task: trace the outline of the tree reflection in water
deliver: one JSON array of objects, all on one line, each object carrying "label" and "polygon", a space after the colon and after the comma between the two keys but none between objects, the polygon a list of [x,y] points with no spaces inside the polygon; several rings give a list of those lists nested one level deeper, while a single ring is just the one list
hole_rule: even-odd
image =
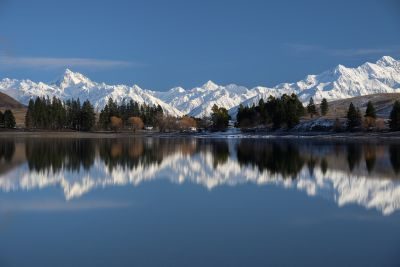
[{"label": "tree reflection in water", "polygon": [[392,167],[395,173],[398,174],[400,173],[400,145],[398,144],[391,144],[389,150],[390,155],[390,159],[392,166]]},{"label": "tree reflection in water", "polygon": [[27,190],[58,185],[62,187],[66,199],[78,198],[96,188],[117,185],[138,185],[147,181],[163,179],[179,184],[189,182],[204,186],[210,190],[221,185],[236,186],[250,182],[259,185],[274,184],[306,191],[310,195],[327,195],[332,197],[339,203],[360,203],[366,207],[376,207],[386,215],[398,209],[398,196],[400,165],[400,144],[371,144],[327,142],[308,140],[239,139],[241,140],[181,138],[120,138],[84,139],[66,138],[62,139],[18,138],[16,139],[0,139],[0,188],[4,193],[20,189]]},{"label": "tree reflection in water", "polygon": [[[30,170],[39,172],[50,171],[54,173],[65,170],[77,172],[84,170],[89,170],[98,158],[111,172],[114,168],[130,169],[155,165],[160,165],[166,157],[191,157],[195,155],[206,156],[210,158],[214,169],[225,164],[230,160],[235,161],[241,166],[251,166],[257,168],[261,173],[265,171],[285,177],[295,178],[305,165],[308,169],[309,175],[313,176],[317,167],[324,175],[330,169],[348,171],[355,173],[375,175],[382,173],[386,175],[389,170],[381,166],[388,164],[392,166],[393,173],[400,174],[400,144],[385,145],[350,143],[343,144],[333,143],[301,142],[253,139],[245,139],[233,141],[208,139],[179,138],[123,138],[85,139],[71,138],[55,139],[27,138],[17,141],[24,147],[23,154]],[[1,139],[0,144],[0,162],[6,165],[12,161],[16,148],[16,141],[12,139]],[[7,169],[11,168],[13,164],[8,164]]]},{"label": "tree reflection in water", "polygon": [[265,169],[269,171],[273,174],[280,174],[285,177],[290,177],[295,178],[297,174],[301,171],[305,162],[305,158],[301,156],[297,147],[293,144],[289,142],[266,142],[254,140],[241,140],[237,147],[237,159],[241,165],[251,165],[257,167],[262,173]]},{"label": "tree reflection in water", "polygon": [[25,151],[28,164],[30,170],[34,170],[38,172],[52,170],[50,171],[57,172],[63,170],[75,171],[78,172],[82,169],[87,170],[93,165],[95,158],[95,144],[93,140],[89,139],[56,139],[52,140],[36,139],[27,139],[25,142]]},{"label": "tree reflection in water", "polygon": [[0,160],[4,160],[7,163],[11,161],[15,152],[15,144],[14,140],[6,140],[1,142],[0,143]]},{"label": "tree reflection in water", "polygon": [[359,144],[355,144],[351,143],[353,144],[347,144],[347,158],[349,170],[352,172],[354,169],[354,168],[358,166],[360,162],[362,157],[362,152],[361,147]]},{"label": "tree reflection in water", "polygon": [[374,169],[376,161],[376,146],[371,144],[368,144],[364,146],[364,155],[366,167],[368,171],[368,173],[371,173]]}]

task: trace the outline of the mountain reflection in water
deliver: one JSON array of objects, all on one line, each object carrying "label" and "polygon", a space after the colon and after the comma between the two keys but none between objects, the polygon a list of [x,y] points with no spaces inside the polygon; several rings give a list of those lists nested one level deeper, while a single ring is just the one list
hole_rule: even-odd
[{"label": "mountain reflection in water", "polygon": [[156,138],[50,139],[28,138],[26,139],[0,139],[0,189],[5,192],[37,189],[53,186],[59,186],[63,189],[66,199],[78,198],[94,188],[129,184],[138,185],[146,181],[164,179],[177,184],[188,182],[204,186],[209,189],[223,185],[235,186],[246,183],[253,183],[258,185],[273,184],[306,192],[310,196],[318,195],[336,202],[340,206],[351,203],[378,210],[387,216],[400,208],[400,144],[369,144],[302,141],[266,140],[252,139],[230,140]]}]

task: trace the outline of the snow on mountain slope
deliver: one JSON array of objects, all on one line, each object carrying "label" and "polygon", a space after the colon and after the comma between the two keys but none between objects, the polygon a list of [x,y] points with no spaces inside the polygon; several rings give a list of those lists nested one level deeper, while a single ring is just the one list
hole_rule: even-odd
[{"label": "snow on mountain slope", "polygon": [[211,112],[211,108],[215,104],[229,109],[238,105],[242,102],[252,97],[256,96],[257,92],[250,90],[245,87],[232,84],[224,86],[215,84],[211,81],[209,81],[200,87],[196,87],[190,90],[186,90],[180,87],[174,88],[166,92],[153,92],[154,96],[158,97],[167,103],[176,108],[185,114],[197,117],[209,116]]},{"label": "snow on mountain slope", "polygon": [[[271,88],[264,88],[263,93],[259,93],[255,97],[248,99],[241,104],[246,105],[250,105],[258,102],[260,98],[266,99],[269,95],[278,96],[284,93],[289,94],[294,93],[298,95],[300,100],[304,103],[308,102],[312,96],[318,104],[324,97],[329,101],[379,93],[391,93],[400,92],[400,61],[394,59],[388,56],[384,56],[375,63],[365,63],[358,67],[354,68],[347,68],[343,65],[339,65],[332,70],[326,71],[318,75],[309,75],[304,79],[295,83],[283,83]],[[234,111],[238,107],[234,107],[230,112]]]},{"label": "snow on mountain slope", "polygon": [[335,68],[317,75],[309,75],[304,79],[295,83],[283,83],[271,88],[259,86],[251,89],[245,87],[232,84],[227,86],[217,85],[210,81],[202,86],[187,90],[180,87],[174,88],[166,92],[153,92],[153,95],[157,97],[186,114],[198,117],[207,116],[211,113],[211,107],[215,104],[227,108],[231,114],[235,114],[239,104],[247,105],[251,105],[258,102],[261,98],[266,99],[271,95],[277,97],[283,94],[297,94],[302,102],[307,103],[312,96],[317,103],[325,97],[328,101],[378,93],[387,93],[400,92],[400,61],[394,59],[388,56],[384,56],[375,63],[367,63],[355,68],[349,68],[339,65]]},{"label": "snow on mountain slope", "polygon": [[36,83],[29,80],[22,80],[4,79],[0,81],[0,91],[7,94],[26,105],[31,97],[41,96],[56,96],[62,99],[73,98],[88,99],[98,108],[102,108],[110,96],[119,101],[130,98],[140,103],[145,103],[153,105],[161,105],[165,112],[171,115],[178,116],[185,114],[197,117],[209,116],[214,104],[227,109],[234,115],[239,104],[250,105],[257,103],[261,98],[266,99],[271,95],[277,97],[283,94],[297,94],[302,102],[307,103],[312,96],[318,104],[325,97],[328,101],[380,93],[391,93],[400,92],[400,62],[388,56],[384,56],[375,63],[367,63],[355,68],[348,68],[342,65],[317,75],[309,75],[303,80],[293,83],[283,83],[271,88],[261,86],[250,89],[239,85],[231,84],[225,86],[216,84],[210,81],[201,86],[186,90],[181,87],[176,87],[164,92],[145,90],[136,85],[131,86],[123,85],[110,85],[94,82],[81,74],[73,72],[67,69],[61,79],[49,84],[40,82]]},{"label": "snow on mountain slope", "polygon": [[183,116],[180,111],[159,99],[136,85],[131,86],[123,85],[108,85],[104,83],[97,83],[92,81],[80,73],[73,72],[67,69],[61,78],[49,84],[41,83],[43,82],[36,83],[29,80],[4,79],[0,81],[0,91],[9,95],[24,104],[28,104],[29,100],[38,96],[43,97],[47,96],[51,98],[54,96],[64,100],[72,98],[78,98],[83,101],[87,99],[99,110],[104,107],[110,97],[119,102],[132,99],[141,104],[145,103],[151,105],[160,105],[167,114],[174,116]]}]

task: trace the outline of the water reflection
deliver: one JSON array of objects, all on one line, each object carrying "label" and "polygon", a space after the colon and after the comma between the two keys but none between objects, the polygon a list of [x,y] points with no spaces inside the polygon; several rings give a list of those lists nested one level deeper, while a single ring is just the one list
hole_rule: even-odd
[{"label": "water reflection", "polygon": [[14,154],[15,150],[15,145],[13,141],[7,140],[3,142],[0,142],[0,160],[3,161],[3,160],[7,163],[9,163],[11,160]]},{"label": "water reflection", "polygon": [[260,172],[267,170],[272,174],[281,174],[284,178],[289,177],[295,178],[302,169],[305,162],[305,158],[301,156],[297,147],[291,143],[271,143],[265,144],[265,141],[259,140],[260,141],[250,140],[242,140],[237,147],[237,156],[238,162],[242,165],[248,165],[257,167]]},{"label": "water reflection", "polygon": [[250,182],[260,185],[273,184],[306,192],[310,196],[318,195],[336,202],[340,206],[353,203],[369,208],[374,208],[385,214],[389,214],[400,208],[400,181],[398,177],[400,169],[400,145],[396,144],[385,145],[381,144],[326,143],[307,141],[299,142],[289,141],[246,139],[236,140],[185,139],[161,138],[51,139],[28,138],[11,140],[3,138],[0,142],[0,188],[5,192],[21,190],[31,190],[54,186],[59,186],[63,189],[66,199],[78,198],[96,188],[119,185],[138,185],[146,181],[165,179],[173,183],[180,184],[186,182],[202,185],[209,189],[222,185],[234,186]]},{"label": "water reflection", "polygon": [[390,159],[393,169],[396,174],[399,174],[400,170],[400,145],[391,145],[389,150],[390,152]]},{"label": "water reflection", "polygon": [[63,140],[52,140],[50,143],[48,140],[38,139],[28,139],[25,143],[25,149],[27,162],[30,170],[39,172],[46,171],[58,172],[64,170],[79,172],[81,169],[85,170],[89,170],[94,163],[95,157],[95,146],[92,140],[85,139]]}]

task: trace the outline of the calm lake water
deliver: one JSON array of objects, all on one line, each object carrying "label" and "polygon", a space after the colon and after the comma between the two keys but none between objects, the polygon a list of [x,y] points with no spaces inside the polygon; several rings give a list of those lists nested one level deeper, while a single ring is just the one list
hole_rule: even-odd
[{"label": "calm lake water", "polygon": [[0,266],[251,266],[400,266],[400,144],[342,143],[292,140],[228,139],[229,140],[154,138],[64,139],[17,138],[13,139],[0,139]]}]

